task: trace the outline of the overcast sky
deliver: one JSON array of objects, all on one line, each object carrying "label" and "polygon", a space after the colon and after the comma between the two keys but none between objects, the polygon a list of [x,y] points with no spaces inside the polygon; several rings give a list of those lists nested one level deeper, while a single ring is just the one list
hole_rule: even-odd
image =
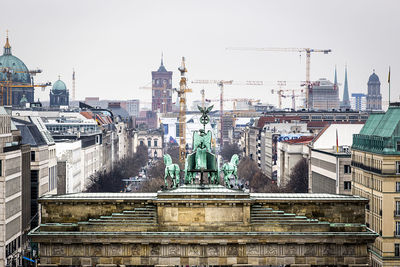
[{"label": "overcast sky", "polygon": [[[6,28],[9,32],[13,54],[23,60],[29,69],[40,67],[44,72],[36,77],[37,82],[56,81],[59,74],[68,87],[72,89],[72,68],[76,70],[77,98],[82,99],[87,96],[98,96],[103,99],[134,99],[151,100],[151,92],[137,89],[151,82],[151,72],[159,68],[161,52],[164,52],[164,62],[167,69],[174,71],[174,86],[178,88],[179,74],[177,70],[182,56],[186,57],[189,80],[197,79],[254,80],[275,81],[280,80],[305,81],[305,55],[293,52],[262,52],[226,51],[226,47],[236,46],[255,47],[289,47],[325,49],[332,49],[332,54],[314,53],[311,57],[311,80],[324,77],[333,80],[334,68],[337,64],[339,82],[343,83],[344,67],[347,62],[350,93],[366,92],[368,78],[374,68],[381,81],[381,90],[384,100],[388,99],[387,75],[389,64],[392,70],[392,100],[399,100],[400,88],[400,1],[339,0],[325,1],[320,0],[310,1],[249,1],[140,1],[116,0],[110,1],[90,0],[27,0],[23,1],[7,1],[2,4],[2,14],[0,18],[0,40],[4,44]],[[264,86],[253,87],[226,86],[225,97],[246,97],[259,98],[266,102],[275,103],[276,97],[271,95],[270,87]],[[206,98],[218,98],[218,89],[216,85],[204,85]],[[200,90],[203,85],[190,85],[194,91],[189,97],[189,101],[200,98]],[[36,96],[44,100],[48,99],[48,91],[42,93],[37,90]]]}]

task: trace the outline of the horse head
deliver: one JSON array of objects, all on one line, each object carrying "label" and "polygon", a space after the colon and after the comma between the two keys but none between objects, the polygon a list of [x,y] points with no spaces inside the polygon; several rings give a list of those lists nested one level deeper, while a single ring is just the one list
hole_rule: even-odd
[{"label": "horse head", "polygon": [[165,154],[163,157],[165,165],[168,166],[171,164],[172,164],[172,160],[170,156],[171,155]]},{"label": "horse head", "polygon": [[232,157],[230,162],[235,165],[237,165],[239,161],[239,158],[237,154],[234,154]]}]

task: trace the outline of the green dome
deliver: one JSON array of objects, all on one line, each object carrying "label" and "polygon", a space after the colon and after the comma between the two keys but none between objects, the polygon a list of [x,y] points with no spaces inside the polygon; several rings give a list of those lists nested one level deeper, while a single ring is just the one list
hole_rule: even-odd
[{"label": "green dome", "polygon": [[53,85],[52,90],[67,90],[65,83],[59,79],[59,80],[56,81]]},{"label": "green dome", "polygon": [[[29,72],[28,74],[28,69],[24,63],[18,58],[12,55],[11,52],[11,46],[9,45],[8,38],[7,39],[6,44],[4,47],[4,52],[2,56],[0,56],[0,69],[3,68],[8,68],[13,71],[12,78],[13,82],[25,83],[29,83],[31,82]],[[6,80],[6,74],[2,73],[0,73],[0,80],[2,81]]]}]

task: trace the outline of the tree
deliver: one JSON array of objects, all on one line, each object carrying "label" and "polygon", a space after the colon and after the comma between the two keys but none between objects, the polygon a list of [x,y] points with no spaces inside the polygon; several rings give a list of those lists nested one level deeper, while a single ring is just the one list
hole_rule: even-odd
[{"label": "tree", "polygon": [[242,159],[239,163],[238,168],[238,177],[244,180],[249,186],[250,192],[278,192],[278,188],[275,181],[274,181],[268,177],[262,172],[254,161],[247,157]]},{"label": "tree", "polygon": [[308,164],[307,159],[304,158],[301,160],[293,167],[292,172],[290,176],[290,179],[285,188],[286,193],[287,192],[300,193],[307,193],[308,191]]},{"label": "tree", "polygon": [[[149,168],[148,172],[148,176],[146,180],[141,182],[139,188],[138,186],[137,192],[156,192],[161,189],[164,184],[164,175],[165,165],[163,161],[159,160],[156,162]],[[170,181],[169,182],[171,185]]]},{"label": "tree", "polygon": [[233,144],[227,143],[225,143],[221,151],[221,155],[223,159],[229,161],[234,154],[236,154],[240,155],[242,151],[241,150],[236,143],[231,143]]},{"label": "tree", "polygon": [[110,170],[105,170],[98,172],[89,178],[89,182],[85,192],[120,192],[124,190],[125,186],[122,180],[131,177],[138,176],[140,169],[146,165],[148,161],[148,150],[146,146],[142,145],[137,147],[137,152],[130,157],[124,158],[114,163],[114,167]]}]

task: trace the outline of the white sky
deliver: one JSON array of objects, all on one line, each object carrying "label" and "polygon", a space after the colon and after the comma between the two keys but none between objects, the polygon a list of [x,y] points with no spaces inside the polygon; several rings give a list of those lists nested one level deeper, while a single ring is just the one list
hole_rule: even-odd
[{"label": "white sky", "polygon": [[[392,100],[399,100],[400,88],[400,1],[341,0],[289,1],[232,1],[141,1],[115,0],[111,1],[89,0],[25,0],[25,1],[4,1],[0,18],[0,43],[4,44],[6,28],[10,31],[10,39],[13,54],[20,58],[30,69],[41,68],[44,72],[36,77],[36,82],[56,81],[59,74],[66,83],[68,88],[72,87],[72,68],[76,70],[77,97],[82,100],[85,96],[98,96],[103,99],[135,99],[150,100],[151,91],[137,89],[151,81],[151,72],[159,67],[161,53],[163,50],[166,69],[174,71],[174,86],[178,88],[179,74],[177,70],[182,56],[186,56],[189,79],[261,80],[272,81],[280,80],[305,81],[305,54],[300,58],[298,53],[226,51],[225,47],[236,46],[265,47],[307,47],[334,50],[331,54],[314,53],[311,57],[311,80],[323,77],[333,80],[335,63],[337,65],[339,82],[343,84],[344,74],[344,64],[348,64],[349,92],[366,92],[368,78],[374,68],[382,83],[381,90],[385,101],[388,97],[387,83],[388,65],[392,70]],[[271,96],[270,89],[265,86],[254,87],[226,86],[225,97],[242,97],[261,98],[264,102],[275,103],[275,95]],[[218,98],[218,89],[216,85],[205,85],[206,98]],[[200,90],[204,85],[189,85],[195,90],[189,97],[189,101],[200,98]],[[36,98],[48,99],[48,91],[41,93],[37,90]]]}]

